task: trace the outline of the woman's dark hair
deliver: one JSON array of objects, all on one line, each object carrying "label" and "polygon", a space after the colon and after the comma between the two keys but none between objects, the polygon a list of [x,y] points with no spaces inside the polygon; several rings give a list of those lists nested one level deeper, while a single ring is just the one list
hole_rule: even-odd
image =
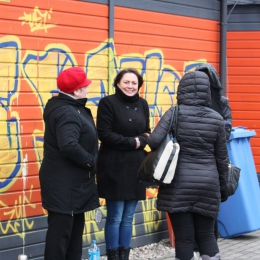
[{"label": "woman's dark hair", "polygon": [[138,89],[140,89],[141,85],[142,87],[144,81],[143,78],[136,69],[132,68],[127,68],[123,70],[118,73],[114,80],[113,86],[116,87],[117,87],[117,85],[121,80],[123,76],[127,73],[132,73],[136,75],[138,80]]}]

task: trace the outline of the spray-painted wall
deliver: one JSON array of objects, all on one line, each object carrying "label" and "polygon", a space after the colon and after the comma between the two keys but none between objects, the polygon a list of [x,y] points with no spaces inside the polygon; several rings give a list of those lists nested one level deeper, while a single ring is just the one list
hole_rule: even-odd
[{"label": "spray-painted wall", "polygon": [[250,143],[251,145],[257,172],[260,174],[260,87],[260,14],[260,5],[238,5],[233,8],[232,4],[228,9],[228,14],[230,14],[227,23],[227,89],[227,96],[229,97],[232,110],[233,120],[233,124],[237,126],[244,126],[256,131],[257,135],[251,139]]},{"label": "spray-painted wall", "polygon": [[[155,126],[161,116],[175,101],[178,82],[185,72],[193,69],[198,63],[208,61],[219,69],[219,0],[198,1],[168,1],[121,0],[116,1],[38,0],[33,1],[13,0],[0,0],[0,171],[0,260],[17,259],[18,254],[25,253],[32,259],[43,259],[44,243],[47,225],[46,211],[42,208],[38,175],[43,153],[43,141],[44,125],[42,117],[44,107],[48,99],[57,93],[56,80],[57,76],[63,69],[73,66],[83,67],[92,81],[88,104],[95,118],[98,103],[101,98],[113,92],[112,81],[118,70],[127,67],[136,67],[146,79],[140,95],[148,100],[150,108],[151,127]],[[148,189],[146,201],[139,202],[134,221],[132,247],[158,241],[167,236],[167,225],[164,213],[156,211],[156,201],[157,189]],[[103,254],[105,249],[104,234],[103,230],[105,219],[98,225],[94,222],[94,212],[85,213],[86,221],[83,240],[83,258],[87,257],[86,249],[94,237],[97,241]],[[106,216],[106,209],[101,199],[103,216]]]}]

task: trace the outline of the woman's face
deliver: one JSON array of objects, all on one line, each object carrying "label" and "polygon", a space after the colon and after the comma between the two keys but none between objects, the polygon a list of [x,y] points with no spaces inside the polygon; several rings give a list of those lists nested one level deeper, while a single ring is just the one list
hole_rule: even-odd
[{"label": "woman's face", "polygon": [[88,87],[83,87],[75,91],[74,92],[74,97],[75,99],[79,99],[86,98],[86,96],[88,93],[89,92]]},{"label": "woman's face", "polygon": [[138,80],[137,76],[133,73],[125,73],[118,84],[117,85],[122,91],[122,92],[128,96],[134,96],[138,91]]}]

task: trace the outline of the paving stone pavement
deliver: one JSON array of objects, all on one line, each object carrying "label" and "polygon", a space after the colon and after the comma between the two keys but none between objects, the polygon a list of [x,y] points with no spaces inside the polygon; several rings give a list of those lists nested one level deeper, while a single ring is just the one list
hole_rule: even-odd
[{"label": "paving stone pavement", "polygon": [[[242,259],[255,260],[260,260],[260,230],[257,231],[228,239],[220,238],[218,240],[218,245],[220,250],[221,256],[221,260],[238,260]],[[174,259],[173,255],[168,257],[164,258],[164,260],[172,260]]]},{"label": "paving stone pavement", "polygon": [[258,229],[258,231],[246,234],[232,238],[228,239],[220,238],[218,241],[218,243],[221,255],[223,260],[238,260],[242,259],[255,260],[259,260],[260,258],[260,232]]}]

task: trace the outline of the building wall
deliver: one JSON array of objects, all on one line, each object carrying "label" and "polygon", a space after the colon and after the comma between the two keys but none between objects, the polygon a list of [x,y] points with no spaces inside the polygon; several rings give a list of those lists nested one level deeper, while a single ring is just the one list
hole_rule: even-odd
[{"label": "building wall", "polygon": [[[112,80],[120,69],[131,66],[137,68],[144,76],[145,82],[140,95],[148,100],[150,110],[151,126],[154,127],[163,113],[175,102],[178,82],[185,72],[192,69],[201,62],[207,61],[219,68],[219,1],[197,1],[191,4],[188,0],[171,1],[133,0],[108,1],[115,5],[110,9],[107,1],[45,0],[28,1],[16,0],[0,0],[0,166],[0,260],[16,259],[18,254],[25,253],[32,259],[43,259],[44,243],[47,225],[47,212],[42,208],[38,173],[43,154],[43,142],[44,124],[42,116],[47,100],[58,93],[56,82],[57,75],[64,69],[73,66],[83,67],[93,81],[89,88],[90,92],[88,105],[91,109],[95,118],[99,100],[106,95],[113,93]],[[165,214],[156,210],[157,189],[147,189],[147,201],[139,201],[134,221],[132,246],[138,246],[157,241],[167,237],[167,226]],[[87,258],[87,249],[92,239],[96,239],[101,248],[101,252],[105,254],[104,227],[106,211],[105,202],[101,198],[103,220],[99,225],[94,221],[95,211],[85,213],[86,223],[83,238],[83,258]]]},{"label": "building wall", "polygon": [[[227,33],[227,96],[229,97],[232,110],[233,120],[234,126],[243,126],[256,131],[257,135],[251,139],[250,143],[251,145],[257,172],[260,173],[260,94],[259,90],[260,82],[260,18],[260,5],[235,6],[229,17],[227,25],[228,32]],[[233,6],[228,7],[228,12],[229,14]]]}]

